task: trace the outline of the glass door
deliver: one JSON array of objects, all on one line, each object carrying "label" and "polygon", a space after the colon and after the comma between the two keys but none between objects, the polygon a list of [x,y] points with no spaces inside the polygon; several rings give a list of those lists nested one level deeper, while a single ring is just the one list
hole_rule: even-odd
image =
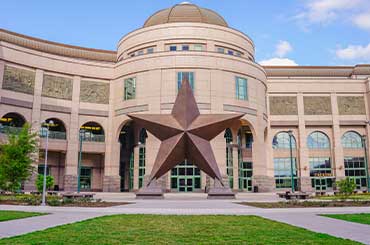
[{"label": "glass door", "polygon": [[201,188],[201,184],[200,169],[186,161],[182,163],[181,163],[171,170],[171,189],[175,189],[179,192],[191,192],[193,191]]}]

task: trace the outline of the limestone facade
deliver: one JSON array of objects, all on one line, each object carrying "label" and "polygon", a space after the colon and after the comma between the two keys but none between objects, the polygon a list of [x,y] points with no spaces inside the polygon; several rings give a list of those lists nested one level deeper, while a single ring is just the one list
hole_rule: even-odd
[{"label": "limestone facade", "polygon": [[[150,174],[159,146],[160,141],[148,132],[144,143],[140,137],[141,128],[132,124],[126,114],[135,113],[169,114],[176,98],[179,72],[192,72],[194,82],[194,94],[201,112],[205,114],[230,113],[245,113],[239,125],[231,125],[231,142],[227,144],[223,133],[213,139],[211,143],[222,174],[231,177],[232,188],[236,191],[257,191],[276,191],[276,178],[275,159],[285,159],[290,157],[289,149],[273,149],[274,138],[279,132],[292,130],[296,143],[292,153],[297,162],[298,188],[309,191],[313,190],[310,172],[310,161],[315,158],[330,158],[333,178],[343,178],[345,174],[344,157],[364,157],[364,149],[344,149],[340,140],[346,132],[351,131],[369,137],[369,99],[370,65],[347,67],[262,67],[254,61],[254,42],[242,32],[223,25],[198,22],[173,22],[152,25],[130,32],[119,41],[117,51],[96,50],[55,43],[0,30],[0,113],[3,118],[9,113],[17,113],[36,130],[40,130],[43,121],[56,118],[65,128],[63,137],[49,138],[49,157],[50,174],[54,176],[59,189],[66,190],[77,190],[77,182],[81,126],[86,130],[100,130],[98,136],[85,135],[82,148],[80,179],[89,190],[114,192],[123,191],[137,191],[146,175]],[[311,133],[319,131],[325,134],[331,143],[328,149],[309,149],[307,139]],[[178,188],[172,188],[175,174],[171,172],[161,178],[160,183],[166,191],[182,191]],[[237,98],[237,78],[246,79],[247,91],[245,99]],[[125,86],[128,81],[135,81],[134,96],[127,100]],[[201,171],[199,191],[203,191],[212,181]],[[45,149],[45,138],[40,139],[40,151]],[[233,159],[227,163],[226,154]],[[43,158],[34,164],[43,164]]]}]

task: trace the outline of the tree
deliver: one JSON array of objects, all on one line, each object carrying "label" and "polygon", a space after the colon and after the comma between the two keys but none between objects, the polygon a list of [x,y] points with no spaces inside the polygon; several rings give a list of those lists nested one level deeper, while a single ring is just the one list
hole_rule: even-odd
[{"label": "tree", "polygon": [[354,193],[355,189],[356,189],[356,185],[353,179],[351,179],[347,177],[347,178],[344,179],[336,182],[339,189],[340,193],[346,197],[347,197],[353,193]]},{"label": "tree", "polygon": [[29,124],[25,124],[19,132],[8,132],[7,135],[8,136],[7,141],[5,144],[0,145],[0,188],[4,190],[15,192],[20,189],[21,183],[27,180],[31,176],[33,169],[32,164],[33,160],[32,157],[37,151],[36,133],[32,133],[31,129]]},{"label": "tree", "polygon": [[[35,182],[35,184],[37,188],[38,192],[42,192],[43,191],[43,187],[44,175],[40,174],[39,174]],[[54,183],[54,178],[52,176],[48,175],[47,174],[46,181],[46,190],[48,190],[53,187]]]}]

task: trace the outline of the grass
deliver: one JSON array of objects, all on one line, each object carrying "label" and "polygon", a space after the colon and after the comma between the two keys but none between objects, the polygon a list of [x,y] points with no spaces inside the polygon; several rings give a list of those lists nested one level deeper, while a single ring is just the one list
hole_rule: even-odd
[{"label": "grass", "polygon": [[362,194],[354,194],[350,195],[347,197],[339,195],[318,196],[314,198],[316,199],[325,200],[335,200],[348,199],[355,200],[370,201],[370,193],[364,193]]},{"label": "grass", "polygon": [[148,215],[115,215],[96,218],[72,224],[61,226],[16,237],[4,239],[0,240],[0,244],[10,244],[14,245],[27,244],[77,244],[81,245],[86,244],[90,245],[95,244],[214,244],[324,244],[358,244],[353,241],[336,238],[325,234],[321,234],[313,232],[300,228],[254,216],[178,216]]},{"label": "grass", "polygon": [[326,214],[321,216],[323,216],[348,221],[358,223],[370,225],[370,213],[362,213],[358,214]]},{"label": "grass", "polygon": [[0,222],[5,221],[17,219],[19,219],[36,216],[42,215],[46,215],[42,213],[31,212],[13,211],[0,211]]}]

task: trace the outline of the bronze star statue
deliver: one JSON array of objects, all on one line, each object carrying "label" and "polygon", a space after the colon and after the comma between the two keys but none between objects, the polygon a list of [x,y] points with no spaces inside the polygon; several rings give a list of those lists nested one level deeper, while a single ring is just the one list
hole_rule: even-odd
[{"label": "bronze star statue", "polygon": [[242,117],[244,114],[208,114],[200,115],[200,113],[190,86],[188,80],[183,80],[181,88],[179,91],[173,108],[171,114],[133,114],[127,115],[142,127],[147,130],[160,140],[162,141],[147,185],[155,179],[158,179],[174,167],[186,159],[198,167],[212,178],[217,179],[222,183],[222,177],[209,141],[217,136],[234,122]]}]

